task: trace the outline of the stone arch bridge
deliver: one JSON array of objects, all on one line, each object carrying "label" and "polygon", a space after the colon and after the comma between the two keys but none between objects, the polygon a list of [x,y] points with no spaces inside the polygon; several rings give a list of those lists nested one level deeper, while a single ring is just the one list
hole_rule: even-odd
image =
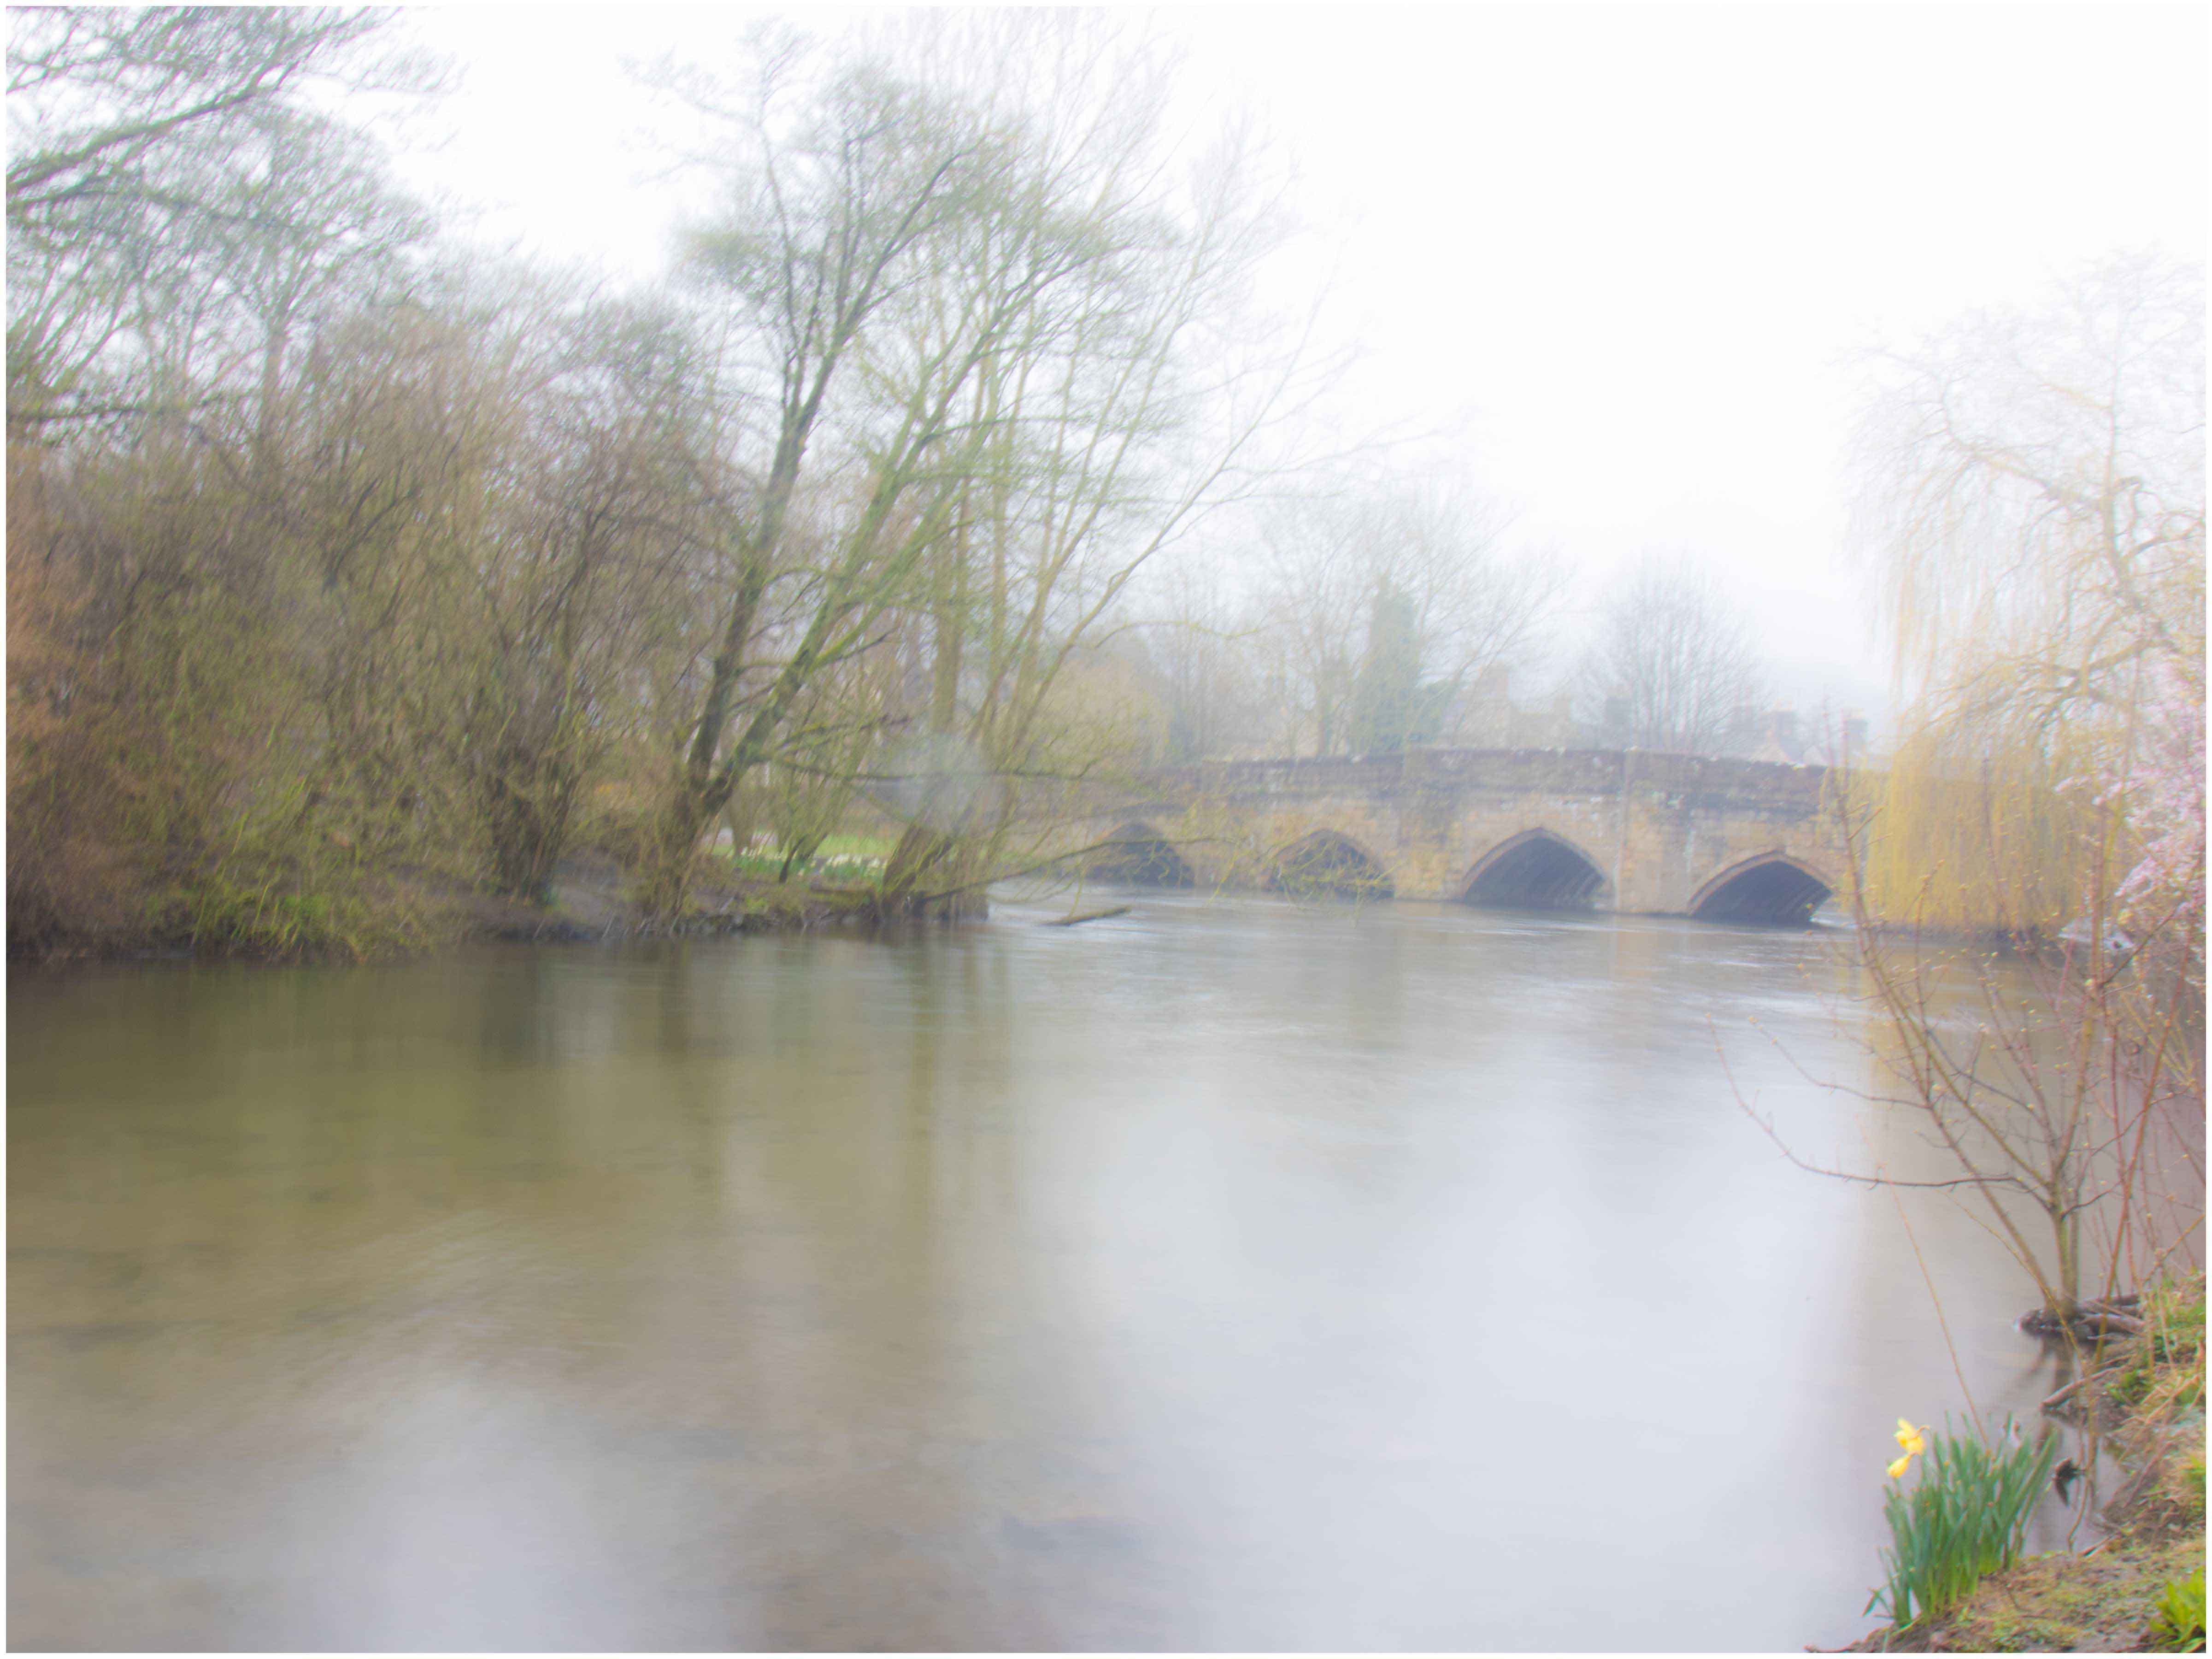
[{"label": "stone arch bridge", "polygon": [[1151,774],[1134,793],[1091,813],[1081,828],[1092,877],[1182,886],[1255,887],[1338,896],[1455,901],[1507,908],[1594,909],[1775,923],[1803,922],[1838,887],[1844,873],[1842,849],[1825,801],[1826,768],[1638,751],[1417,749],[1369,758],[1212,763]]}]

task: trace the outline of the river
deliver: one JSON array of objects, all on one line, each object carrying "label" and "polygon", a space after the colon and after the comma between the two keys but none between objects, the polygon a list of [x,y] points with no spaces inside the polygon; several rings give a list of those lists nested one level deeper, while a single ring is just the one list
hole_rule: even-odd
[{"label": "river", "polygon": [[514,947],[354,970],[149,963],[9,977],[10,1639],[15,1648],[1792,1650],[1866,1630],[1894,1420],[1940,1421],[1969,1385],[1984,1411],[2030,1411],[2054,1376],[2010,1319],[2032,1299],[1986,1232],[1942,1196],[1870,1192],[1792,1169],[1739,1105],[1739,1091],[1810,1157],[1911,1158],[1903,1126],[1821,1083],[1865,1080],[1848,959],[1831,932],[1139,893],[1127,916],[1055,930],[1046,902],[1001,902],[989,924],[897,940],[805,935],[611,949]]}]

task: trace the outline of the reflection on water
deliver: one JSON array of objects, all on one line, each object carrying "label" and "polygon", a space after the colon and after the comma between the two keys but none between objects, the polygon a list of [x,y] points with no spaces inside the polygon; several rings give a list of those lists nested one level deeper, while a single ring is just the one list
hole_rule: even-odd
[{"label": "reflection on water", "polygon": [[[1657,1649],[1832,1645],[1864,1629],[1893,1419],[1940,1418],[1959,1384],[1893,1200],[1792,1170],[1742,1114],[1727,1073],[1809,1152],[1917,1157],[1902,1129],[1804,1081],[1863,1066],[1834,1014],[1847,969],[1828,936],[1403,905],[1358,908],[1145,894],[1127,917],[1061,931],[1011,905],[989,927],[888,944],[820,937],[617,951],[522,950],[358,971],[161,967],[24,978],[10,985],[10,1634],[16,1647]],[[1940,1199],[1908,1204],[1983,1407],[2022,1411],[2052,1385],[2039,1350],[2008,1328],[2024,1297],[1986,1234]]]}]

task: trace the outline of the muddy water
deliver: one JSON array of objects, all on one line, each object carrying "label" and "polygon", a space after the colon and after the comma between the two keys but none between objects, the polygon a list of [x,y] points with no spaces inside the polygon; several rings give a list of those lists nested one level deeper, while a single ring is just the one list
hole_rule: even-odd
[{"label": "muddy water", "polygon": [[[1790,1649],[1863,1631],[1894,1419],[1938,1419],[1960,1387],[1894,1200],[1793,1170],[1738,1107],[1738,1088],[1810,1152],[1911,1158],[1901,1134],[1800,1074],[1851,1082],[1864,1068],[1830,935],[1391,906],[1360,909],[1146,895],[1127,917],[1060,931],[1017,903],[981,928],[891,944],[818,937],[619,951],[522,949],[356,972],[151,966],[10,981],[10,1637],[16,1648]],[[1982,1231],[1932,1197],[1905,1211],[1940,1288],[1960,1370],[1986,1410],[2025,1407],[2052,1385],[2038,1350],[2008,1328],[2024,1298]]]}]

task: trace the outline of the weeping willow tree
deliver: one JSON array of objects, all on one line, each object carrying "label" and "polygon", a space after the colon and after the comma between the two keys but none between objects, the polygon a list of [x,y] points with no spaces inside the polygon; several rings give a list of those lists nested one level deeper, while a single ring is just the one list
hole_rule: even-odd
[{"label": "weeping willow tree", "polygon": [[2075,786],[2094,763],[2070,732],[2056,732],[2041,743],[2034,732],[1931,718],[1923,708],[1880,771],[1856,773],[1838,781],[1858,845],[1853,872],[1858,902],[1875,922],[1948,934],[1977,934],[2029,942],[2056,938],[2094,908],[2100,886],[2109,886],[2120,823],[2097,797]]},{"label": "weeping willow tree", "polygon": [[[2063,1323],[2090,1285],[2142,1282],[2198,1246],[2203,1210],[2203,367],[2202,273],[2136,258],[2096,270],[2039,312],[1976,315],[1913,349],[1885,356],[1861,434],[1861,530],[1881,562],[1904,718],[1904,738],[1887,770],[1845,784],[1853,904],[1879,1028],[1880,1097],[1917,1112],[1959,1175],[1939,1182],[1977,1200]],[[2008,935],[2008,954],[1957,941]]]},{"label": "weeping willow tree", "polygon": [[1911,349],[1885,356],[1860,433],[1858,531],[1879,559],[1905,734],[1884,780],[1856,803],[1871,820],[1863,898],[1875,916],[2052,936],[2100,911],[2144,853],[2142,763],[2170,740],[2176,685],[2201,691],[2203,638],[2203,370],[2202,274],[2137,258],[2099,269],[2039,312],[1978,315]]}]

